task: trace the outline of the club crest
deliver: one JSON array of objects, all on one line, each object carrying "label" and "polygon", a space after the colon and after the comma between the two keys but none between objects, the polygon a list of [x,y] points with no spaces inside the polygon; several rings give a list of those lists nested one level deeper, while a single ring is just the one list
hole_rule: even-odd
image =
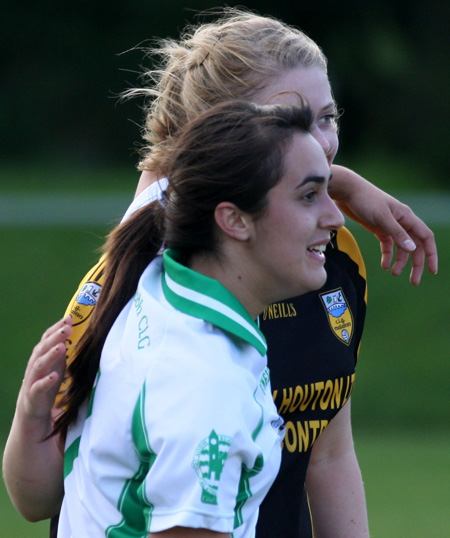
[{"label": "club crest", "polygon": [[204,503],[217,505],[217,496],[219,483],[224,464],[228,454],[232,439],[223,435],[217,435],[213,429],[210,435],[201,442],[196,449],[192,463],[192,467],[197,473],[202,490],[201,501]]},{"label": "club crest", "polygon": [[102,286],[95,282],[86,282],[79,291],[77,296],[71,306],[71,314],[75,325],[81,324],[89,318],[98,300]]},{"label": "club crest", "polygon": [[321,293],[320,296],[327,315],[330,327],[337,338],[346,345],[350,344],[353,334],[354,326],[352,313],[349,306],[342,289],[339,288],[330,292]]}]

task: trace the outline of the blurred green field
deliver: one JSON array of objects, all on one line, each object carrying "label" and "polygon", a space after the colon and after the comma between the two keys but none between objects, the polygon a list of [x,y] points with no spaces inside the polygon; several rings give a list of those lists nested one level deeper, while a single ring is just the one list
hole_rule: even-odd
[{"label": "blurred green field", "polygon": [[421,284],[417,287],[411,286],[408,281],[409,268],[401,277],[395,277],[379,268],[380,258],[378,245],[366,232],[352,228],[357,237],[366,262],[368,274],[368,311],[364,335],[359,360],[357,381],[353,398],[353,419],[358,428],[370,429],[374,427],[393,430],[403,429],[446,430],[450,435],[450,413],[448,383],[449,379],[450,338],[447,324],[450,289],[448,277],[450,266],[450,240],[448,227],[433,227],[439,248],[439,275],[424,274]]},{"label": "blurred green field", "polygon": [[[365,231],[352,226],[366,261],[369,281],[369,307],[366,327],[358,368],[357,382],[353,396],[353,417],[355,438],[366,485],[373,538],[450,536],[450,519],[447,514],[450,497],[450,407],[448,403],[449,357],[449,332],[446,321],[450,297],[448,278],[450,270],[450,237],[450,224],[433,227],[440,250],[440,273],[436,276],[426,273],[419,288],[410,287],[406,273],[397,279],[379,269],[379,248],[377,242]],[[101,244],[109,221],[102,226],[18,226],[13,224],[0,227],[0,275],[2,299],[0,303],[0,447],[5,441],[26,362],[32,348],[45,328],[61,316],[70,297],[84,273],[97,258],[96,250]],[[5,537],[38,538],[47,536],[48,523],[28,524],[16,514],[7,498],[3,483],[0,489],[0,516]],[[8,183],[6,192],[28,192],[32,189],[26,174],[19,183]],[[115,193],[122,192],[125,206],[132,195],[133,183],[125,193],[123,184]],[[101,192],[89,189],[89,197],[101,197]],[[44,183],[36,189],[42,192]]]}]

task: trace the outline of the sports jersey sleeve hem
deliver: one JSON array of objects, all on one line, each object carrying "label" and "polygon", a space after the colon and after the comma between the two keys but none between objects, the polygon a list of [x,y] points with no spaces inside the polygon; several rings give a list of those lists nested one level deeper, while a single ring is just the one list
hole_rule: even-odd
[{"label": "sports jersey sleeve hem", "polygon": [[149,532],[160,532],[177,526],[200,529],[201,528],[223,533],[232,533],[234,528],[234,514],[230,514],[218,513],[213,516],[205,514],[193,509],[176,512],[163,512],[157,513],[153,512]]}]

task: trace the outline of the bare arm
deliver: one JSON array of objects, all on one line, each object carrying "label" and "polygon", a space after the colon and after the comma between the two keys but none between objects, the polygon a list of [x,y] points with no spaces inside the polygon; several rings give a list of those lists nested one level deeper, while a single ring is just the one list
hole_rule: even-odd
[{"label": "bare arm", "polygon": [[[419,285],[426,264],[431,273],[436,274],[438,269],[438,260],[437,249],[433,232],[409,207],[377,187],[358,174],[347,168],[337,165],[332,165],[333,180],[330,184],[330,193],[339,207],[347,216],[373,233],[379,239],[382,254],[381,261],[381,267],[386,270],[390,268],[394,255],[394,245],[396,245],[395,261],[390,272],[396,277],[401,274],[411,255],[412,267],[410,278],[411,285]],[[136,196],[152,183],[158,179],[157,174],[146,171],[141,174],[137,189]]]},{"label": "bare arm", "polygon": [[58,512],[63,496],[63,447],[57,435],[44,440],[51,432],[56,412],[52,407],[65,370],[65,341],[72,332],[72,321],[69,317],[60,321],[47,330],[39,343],[34,349],[27,366],[23,383],[18,398],[15,414],[3,456],[3,475],[8,492],[15,507],[27,520],[34,521],[49,518]]},{"label": "bare arm", "polygon": [[402,203],[352,171],[342,166],[332,165],[333,180],[330,184],[330,194],[336,202],[339,207],[348,217],[362,225],[376,236],[380,242],[382,256],[381,265],[383,269],[388,270],[393,259],[394,253],[394,243],[397,248],[391,272],[394,276],[400,275],[411,255],[412,267],[410,278],[411,285],[419,285],[424,270],[425,262],[430,272],[436,275],[438,268],[438,258],[436,245],[433,232],[408,206]]},{"label": "bare arm", "polygon": [[345,405],[320,436],[314,445],[307,473],[306,482],[316,538],[369,538],[368,522],[364,489],[360,471],[353,445],[350,417],[350,400]]}]

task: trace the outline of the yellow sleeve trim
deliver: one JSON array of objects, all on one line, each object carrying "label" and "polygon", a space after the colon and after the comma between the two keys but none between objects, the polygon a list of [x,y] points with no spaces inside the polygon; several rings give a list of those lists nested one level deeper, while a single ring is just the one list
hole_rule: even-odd
[{"label": "yellow sleeve trim", "polygon": [[336,237],[338,248],[341,251],[347,253],[350,257],[358,266],[359,270],[359,274],[366,280],[367,277],[366,268],[361,252],[355,238],[347,228],[343,227],[337,231],[337,235]]},{"label": "yellow sleeve trim", "polygon": [[347,228],[344,227],[338,230],[336,238],[338,249],[343,252],[347,253],[352,260],[358,265],[358,269],[359,273],[366,282],[365,292],[365,296],[364,298],[367,305],[367,278],[366,267],[360,250],[355,238]]},{"label": "yellow sleeve trim", "polygon": [[[73,328],[71,336],[66,342],[67,352],[67,359],[66,364],[67,366],[72,362],[77,344],[86,330],[94,309],[104,281],[105,255],[103,255],[95,266],[88,271],[80,283],[77,290],[69,303],[65,312],[65,316],[71,314],[73,321]],[[56,402],[58,403],[63,393],[67,388],[70,381],[66,378],[61,386],[60,394],[57,397]]]}]

